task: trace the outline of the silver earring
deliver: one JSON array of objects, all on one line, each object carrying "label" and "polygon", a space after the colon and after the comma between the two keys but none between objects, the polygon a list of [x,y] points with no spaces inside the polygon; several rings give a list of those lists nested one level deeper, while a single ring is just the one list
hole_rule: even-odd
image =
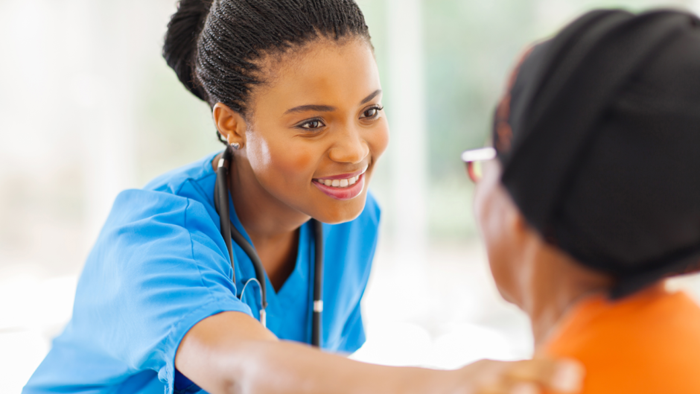
[{"label": "silver earring", "polygon": [[239,150],[240,148],[240,144],[238,143],[233,143],[229,145],[235,150]]}]

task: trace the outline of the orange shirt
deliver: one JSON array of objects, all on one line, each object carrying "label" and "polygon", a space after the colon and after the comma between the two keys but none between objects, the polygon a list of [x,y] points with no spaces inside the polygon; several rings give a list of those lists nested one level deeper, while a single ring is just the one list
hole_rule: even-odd
[{"label": "orange shirt", "polygon": [[550,355],[577,359],[583,363],[586,369],[583,394],[700,394],[700,307],[683,292],[668,293],[662,286],[656,286],[616,302],[610,302],[601,297],[592,297],[579,303],[565,317],[556,332],[543,347],[544,352]]}]

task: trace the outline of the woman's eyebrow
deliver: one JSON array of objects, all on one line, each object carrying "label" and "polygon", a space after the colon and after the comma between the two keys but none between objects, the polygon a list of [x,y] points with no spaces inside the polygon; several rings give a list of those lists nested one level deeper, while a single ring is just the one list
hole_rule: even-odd
[{"label": "woman's eyebrow", "polygon": [[378,89],[372,93],[360,102],[361,105],[366,103],[370,101],[376,97],[378,95],[382,93],[382,89]]},{"label": "woman's eyebrow", "polygon": [[303,106],[298,106],[290,109],[285,112],[285,114],[301,112],[310,111],[331,112],[337,109],[331,106],[321,105],[301,105]]},{"label": "woman's eyebrow", "polygon": [[[336,108],[332,106],[320,105],[303,105],[301,106],[293,107],[285,112],[285,115],[291,113],[295,113],[308,111],[327,112],[331,112],[336,110]],[[373,99],[383,91],[378,89],[362,100],[360,104],[365,104]]]}]

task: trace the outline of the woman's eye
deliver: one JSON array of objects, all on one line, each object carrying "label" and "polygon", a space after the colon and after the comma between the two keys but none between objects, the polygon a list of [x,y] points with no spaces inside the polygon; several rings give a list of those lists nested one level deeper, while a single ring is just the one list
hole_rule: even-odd
[{"label": "woman's eye", "polygon": [[308,130],[315,130],[321,128],[326,125],[321,121],[319,120],[310,120],[299,125],[300,128]]},{"label": "woman's eye", "polygon": [[368,119],[374,119],[374,118],[378,117],[379,113],[383,108],[379,107],[372,107],[363,112],[363,118]]}]

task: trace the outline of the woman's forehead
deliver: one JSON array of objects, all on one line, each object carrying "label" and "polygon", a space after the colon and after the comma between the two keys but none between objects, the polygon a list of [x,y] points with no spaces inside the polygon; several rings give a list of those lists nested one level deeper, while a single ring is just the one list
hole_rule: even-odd
[{"label": "woman's forehead", "polygon": [[364,40],[355,39],[338,42],[327,40],[317,40],[306,46],[299,53],[286,53],[276,60],[267,61],[265,84],[260,86],[254,94],[254,101],[267,101],[272,100],[290,107],[313,104],[326,105],[358,105],[370,94],[381,89],[379,75],[371,46]]}]

